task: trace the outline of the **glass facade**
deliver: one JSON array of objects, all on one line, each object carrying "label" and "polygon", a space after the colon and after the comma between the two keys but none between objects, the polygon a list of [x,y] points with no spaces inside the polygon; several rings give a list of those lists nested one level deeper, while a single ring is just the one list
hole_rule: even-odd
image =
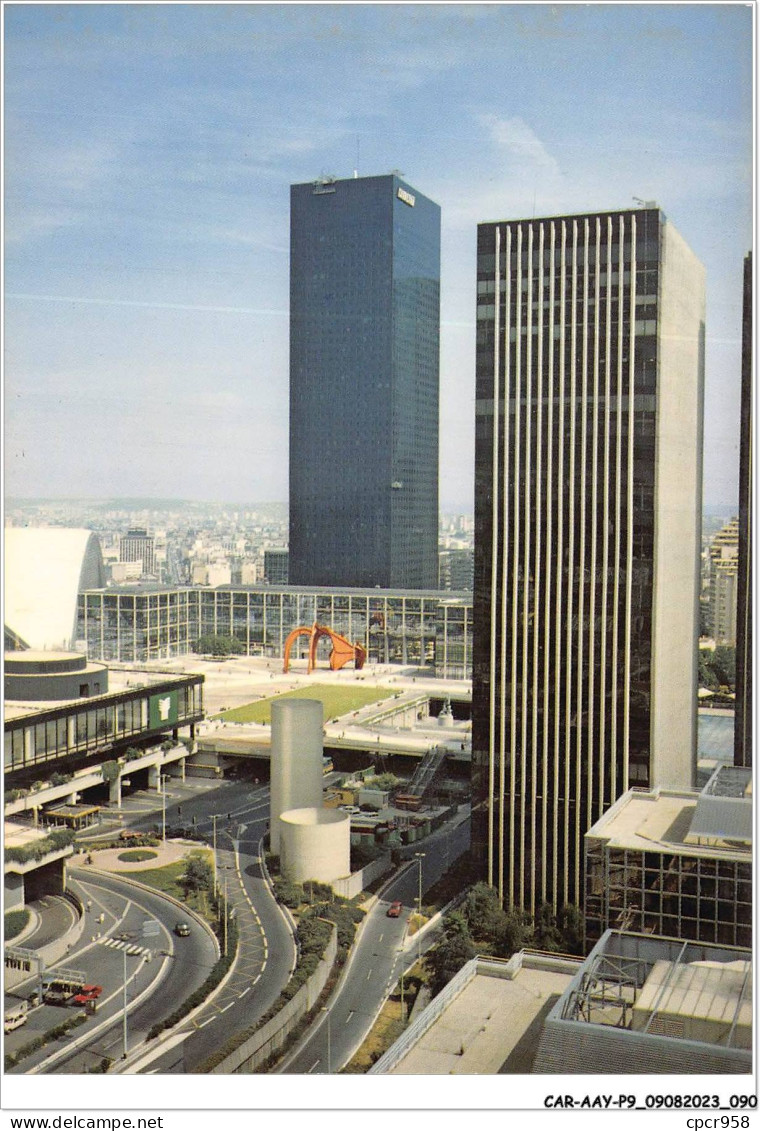
[{"label": "glass facade", "polygon": [[[96,754],[104,757],[133,741],[203,720],[204,715],[203,698],[203,676],[191,676],[153,684],[143,689],[113,693],[7,720],[4,725],[4,770],[8,773],[46,764],[62,762],[74,756],[79,759]],[[169,693],[176,704],[176,717],[170,726],[151,726],[149,714],[150,700],[161,693]]]},{"label": "glass facade", "polygon": [[751,947],[752,925],[752,865],[749,851],[742,860],[737,854],[663,851],[616,847],[588,836],[586,847],[586,889],[585,922],[587,943],[594,943],[609,928],[733,946]]},{"label": "glass facade", "polygon": [[[478,226],[476,337],[475,652],[473,675],[473,844],[487,878],[508,902],[534,912],[545,900],[556,906],[582,900],[583,836],[595,819],[629,786],[651,784],[657,489],[665,511],[663,483],[656,484],[656,446],[661,427],[661,320],[664,217],[655,209]],[[682,430],[683,464],[672,468],[692,488],[691,516],[698,514],[701,437],[701,400],[693,433],[685,419]],[[702,342],[698,298],[686,296],[681,333],[698,355]],[[683,404],[696,405],[701,395],[699,362],[688,372]],[[685,677],[687,713],[694,696],[679,664]]]},{"label": "glass facade", "polygon": [[289,582],[296,585],[369,586],[432,589],[437,585],[440,227],[440,207],[392,175],[291,186],[290,373],[290,501]]},{"label": "glass facade", "polygon": [[[432,676],[461,680],[471,676],[472,634],[472,603],[470,595],[433,591],[286,589],[266,586],[262,588],[153,590],[123,589],[89,591],[79,596],[78,637],[90,658],[136,663],[190,654],[200,636],[209,634],[232,635],[244,645],[246,654],[282,658],[286,638],[294,628],[319,622],[366,648],[369,663],[399,663],[428,668]],[[327,655],[329,647],[326,641],[321,645]]]}]

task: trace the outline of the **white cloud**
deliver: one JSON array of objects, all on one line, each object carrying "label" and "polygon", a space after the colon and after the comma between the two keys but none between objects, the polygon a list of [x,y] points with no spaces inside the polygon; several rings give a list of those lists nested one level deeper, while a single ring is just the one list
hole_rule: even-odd
[{"label": "white cloud", "polygon": [[521,117],[499,118],[493,115],[482,115],[479,119],[480,123],[488,128],[493,142],[511,157],[535,169],[539,169],[553,176],[558,176],[560,171],[556,161],[530,126]]}]

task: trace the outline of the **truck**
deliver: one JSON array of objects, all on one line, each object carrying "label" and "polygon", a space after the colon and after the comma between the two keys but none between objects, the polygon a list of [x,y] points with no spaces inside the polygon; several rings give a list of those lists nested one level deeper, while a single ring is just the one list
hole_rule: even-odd
[{"label": "truck", "polygon": [[82,993],[84,989],[84,983],[80,981],[75,981],[65,977],[51,977],[43,981],[43,991],[42,998],[44,1003],[56,1005],[68,1005],[75,996]]}]

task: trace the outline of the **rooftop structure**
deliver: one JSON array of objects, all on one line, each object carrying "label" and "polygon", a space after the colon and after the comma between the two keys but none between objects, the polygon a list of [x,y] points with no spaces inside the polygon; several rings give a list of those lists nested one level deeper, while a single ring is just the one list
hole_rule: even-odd
[{"label": "rooftop structure", "polygon": [[531,1071],[541,1029],[542,1018],[565,990],[580,965],[581,960],[522,951],[507,961],[479,956],[468,962],[376,1064],[369,1070],[370,1074],[424,1075],[527,1073]]},{"label": "rooftop structure", "polygon": [[751,951],[607,930],[546,1018],[533,1070],[537,1073],[580,1074],[735,1074],[752,1072],[752,988]]},{"label": "rooftop structure", "polygon": [[585,835],[585,921],[587,942],[597,939],[610,927],[713,943],[744,946],[751,945],[752,903],[752,801],[750,771],[721,765],[702,791],[627,791]]}]

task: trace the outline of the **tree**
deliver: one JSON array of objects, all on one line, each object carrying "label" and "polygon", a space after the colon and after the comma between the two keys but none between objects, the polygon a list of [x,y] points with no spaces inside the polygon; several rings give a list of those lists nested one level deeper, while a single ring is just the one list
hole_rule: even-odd
[{"label": "tree", "polygon": [[727,686],[735,690],[736,678],[736,649],[728,646],[717,646],[713,654],[712,664],[719,686]]},{"label": "tree", "polygon": [[550,903],[543,903],[539,908],[535,916],[533,926],[533,944],[537,949],[546,950],[560,950],[562,941],[561,934]]},{"label": "tree", "polygon": [[444,936],[442,940],[425,958],[424,962],[430,978],[430,987],[435,996],[458,972],[462,967],[476,955],[476,949],[469,934],[464,916],[460,913],[455,912],[444,918],[443,928]]},{"label": "tree", "polygon": [[583,955],[584,925],[582,913],[576,905],[566,904],[559,909],[556,921],[561,935],[562,949],[566,954]]},{"label": "tree", "polygon": [[461,912],[473,937],[494,942],[502,926],[502,920],[504,913],[496,889],[483,882],[479,882],[470,889],[461,907]]},{"label": "tree", "polygon": [[183,887],[186,895],[191,892],[211,889],[213,879],[213,870],[205,854],[199,851],[190,852],[187,858],[185,870],[182,880]]},{"label": "tree", "polygon": [[244,653],[245,647],[243,643],[233,636],[218,634],[205,634],[194,643],[194,650],[198,653],[221,657]]},{"label": "tree", "polygon": [[527,914],[518,910],[502,911],[497,926],[493,947],[495,955],[508,958],[525,947],[530,931],[530,919]]}]

